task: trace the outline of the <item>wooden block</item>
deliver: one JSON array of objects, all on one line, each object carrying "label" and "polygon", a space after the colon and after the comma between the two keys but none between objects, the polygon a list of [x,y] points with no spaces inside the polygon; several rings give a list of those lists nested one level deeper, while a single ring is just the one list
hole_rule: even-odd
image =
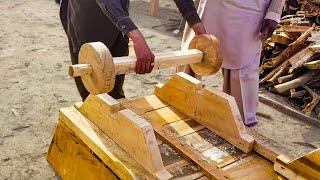
[{"label": "wooden block", "polygon": [[247,133],[242,121],[241,116],[236,103],[233,97],[227,94],[212,88],[207,87],[200,91],[198,91],[199,96],[196,114],[196,120],[200,123],[226,140],[240,149],[245,152],[250,152],[253,146],[254,138]]},{"label": "wooden block", "polygon": [[158,84],[155,90],[155,93],[158,97],[177,109],[186,114],[192,117],[195,115],[197,101],[198,97],[197,96],[196,91],[201,89],[202,87],[202,83],[198,80],[182,72],[175,74],[169,81],[169,82],[164,85]]},{"label": "wooden block", "polygon": [[122,110],[118,113],[118,118],[114,124],[114,128],[115,130],[113,139],[135,159],[144,167],[150,172],[157,175],[159,179],[168,179],[172,176],[164,170],[164,168],[160,153],[155,136],[153,129],[150,123],[146,122],[145,120],[141,118],[130,110],[126,109]]},{"label": "wooden block", "polygon": [[292,42],[292,40],[287,34],[283,33],[276,33],[272,35],[271,38],[271,42],[277,43],[281,44],[288,45]]},{"label": "wooden block", "polygon": [[120,103],[107,94],[102,94],[98,95],[90,95],[80,107],[80,112],[83,114],[101,129],[105,133],[110,137],[149,172],[159,179],[166,179],[171,177],[171,174],[165,171],[156,140],[151,124],[146,121],[130,110],[126,109],[120,111]]},{"label": "wooden block", "polygon": [[[62,108],[59,113],[59,121],[67,126],[70,130],[70,134],[74,134],[78,138],[86,145],[87,145],[92,152],[101,159],[101,161],[109,167],[116,175],[122,179],[135,179],[138,177],[143,178],[152,177],[152,175],[147,171],[132,158],[129,154],[124,151],[112,140],[107,136],[96,126],[73,107],[66,108]],[[66,140],[64,144],[68,144],[67,141],[64,136],[58,137],[57,141]],[[68,153],[73,153],[74,148],[70,148]],[[71,162],[73,161],[70,158],[67,159]],[[48,153],[50,155],[50,149]],[[57,157],[52,157],[55,159]]]},{"label": "wooden block", "polygon": [[195,120],[201,124],[225,139],[240,149],[245,152],[251,151],[254,141],[253,137],[248,134],[247,133],[242,121],[241,116],[234,98],[222,92],[215,90],[212,88],[202,88],[201,82],[194,78],[183,73],[179,73],[172,77],[166,84],[157,86],[155,93],[157,96],[172,106]]},{"label": "wooden block", "polygon": [[320,149],[318,149],[296,159],[292,160],[283,155],[278,156],[274,165],[274,170],[289,179],[320,179]]}]

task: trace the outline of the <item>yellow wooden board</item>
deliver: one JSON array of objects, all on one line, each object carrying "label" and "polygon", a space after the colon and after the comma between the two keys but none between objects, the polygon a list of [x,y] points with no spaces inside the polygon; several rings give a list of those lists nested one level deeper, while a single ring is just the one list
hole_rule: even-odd
[{"label": "yellow wooden board", "polygon": [[59,175],[61,178],[66,180],[71,179],[91,179],[89,180],[107,179],[114,180],[119,178],[97,157],[85,143],[76,136],[74,134],[64,123],[60,122],[56,127],[54,136],[47,154],[47,160]]},{"label": "yellow wooden board", "polygon": [[310,179],[319,180],[320,178],[320,149],[318,149],[296,159],[292,160],[283,155],[278,156],[274,165],[274,169],[278,172],[284,176],[289,179]]}]

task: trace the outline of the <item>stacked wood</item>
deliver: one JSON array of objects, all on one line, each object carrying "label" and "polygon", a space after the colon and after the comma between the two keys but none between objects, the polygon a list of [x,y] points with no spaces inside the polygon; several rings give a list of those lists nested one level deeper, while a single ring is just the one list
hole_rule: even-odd
[{"label": "stacked wood", "polygon": [[295,14],[288,14],[281,19],[280,26],[268,40],[264,44],[262,51],[262,55],[261,59],[262,63],[260,67],[260,85],[270,90],[271,91],[288,97],[299,105],[302,112],[307,115],[316,117],[320,120],[320,36],[320,32],[318,27],[311,19],[320,16],[320,6],[318,6],[317,1],[297,1],[297,4],[300,5]]}]

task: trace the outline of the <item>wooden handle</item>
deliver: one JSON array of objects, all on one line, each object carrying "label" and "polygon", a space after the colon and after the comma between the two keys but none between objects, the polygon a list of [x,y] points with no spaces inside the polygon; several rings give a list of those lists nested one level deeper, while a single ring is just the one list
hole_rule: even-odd
[{"label": "wooden handle", "polygon": [[[185,65],[197,63],[201,62],[203,57],[203,53],[200,50],[194,49],[190,50],[184,51],[179,51],[160,53],[155,54],[155,59],[153,64],[154,66],[154,70],[157,69],[163,69],[171,67],[175,67]],[[114,65],[115,69],[115,75],[130,73],[136,72],[135,71],[137,59],[136,56],[127,56],[125,57],[119,57],[113,58]],[[69,68],[69,75],[73,77],[76,77],[81,76],[87,74],[91,74],[93,70],[92,66],[89,64],[79,64],[75,65],[71,65]]]},{"label": "wooden handle", "polygon": [[91,74],[93,69],[92,70],[92,66],[89,64],[78,64],[74,65],[71,65],[69,68],[69,75],[72,77],[77,77],[87,74]]},{"label": "wooden handle", "polygon": [[[152,70],[161,69],[165,69],[170,67],[174,67],[191,64],[198,63],[202,62],[203,54],[200,50],[194,49],[191,50],[183,51],[166,52],[162,53],[156,53],[153,65],[154,65],[154,69]],[[114,63],[115,71],[115,75],[130,73],[131,73],[135,72],[136,64],[137,59],[136,56],[129,56],[125,57],[118,57],[113,59]]]}]

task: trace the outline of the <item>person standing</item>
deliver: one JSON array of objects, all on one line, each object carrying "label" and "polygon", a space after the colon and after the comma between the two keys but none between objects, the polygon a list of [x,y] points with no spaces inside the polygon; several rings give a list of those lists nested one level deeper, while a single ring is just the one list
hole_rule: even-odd
[{"label": "person standing", "polygon": [[[214,35],[220,42],[220,53],[223,59],[222,69],[224,80],[223,87],[223,91],[233,96],[237,103],[245,125],[249,126],[253,126],[257,124],[257,120],[256,115],[258,104],[259,72],[258,72],[261,53],[262,42],[271,36],[277,26],[280,19],[285,0],[201,0],[199,5],[198,12],[205,27],[208,33]],[[193,35],[187,28],[183,38],[182,49],[187,49],[189,43]],[[186,70],[190,72],[191,69]]]},{"label": "person standing", "polygon": [[[109,49],[113,57],[127,56],[129,52],[128,45],[128,38],[131,38],[133,41],[135,53],[137,57],[136,72],[138,74],[150,73],[153,68],[154,54],[152,53],[143,36],[129,16],[129,0],[61,0],[60,5],[60,19],[66,34],[67,34],[72,64],[78,64],[78,54],[81,47],[84,43],[99,41],[105,44]],[[174,0],[184,18],[186,19],[190,27],[198,34],[204,34],[206,32],[197,13],[192,0]],[[117,75],[114,88],[109,94],[115,99],[124,98],[123,85],[125,75]],[[78,90],[83,100],[85,100],[89,93],[84,86],[80,77],[76,77],[75,80]]]}]

